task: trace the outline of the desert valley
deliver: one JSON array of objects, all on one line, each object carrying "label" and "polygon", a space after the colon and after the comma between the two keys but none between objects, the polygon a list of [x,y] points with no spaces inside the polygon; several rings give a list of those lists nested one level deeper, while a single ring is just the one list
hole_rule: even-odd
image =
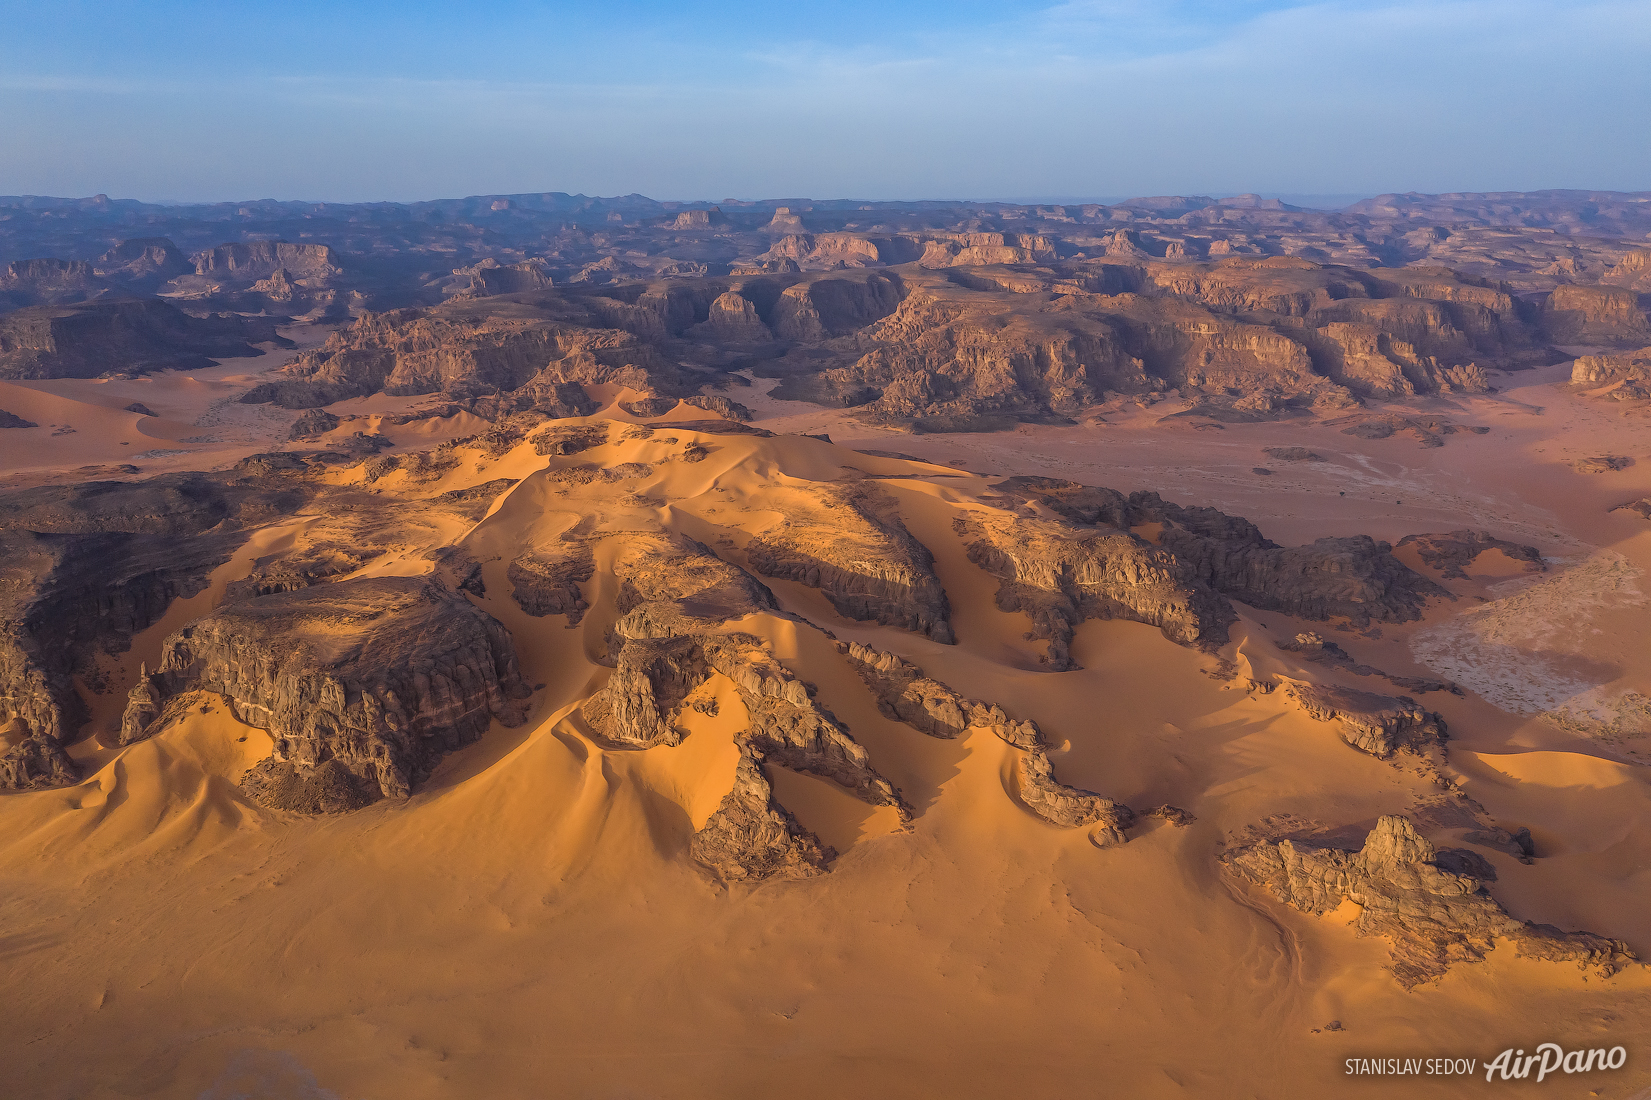
[{"label": "desert valley", "polygon": [[[547,193],[408,203],[153,203],[0,197],[0,935],[5,957],[5,1092],[27,1097],[1454,1097],[1519,1087],[1484,1070],[1505,1049],[1626,1050],[1617,1068],[1548,1080],[1553,1096],[1643,1097],[1651,1083],[1651,581],[1651,192],[1391,193],[1327,211],[1252,196],[1168,196],[1079,205],[782,200],[679,203]],[[1474,1058],[1473,1075],[1359,1076],[1355,1061]]]}]

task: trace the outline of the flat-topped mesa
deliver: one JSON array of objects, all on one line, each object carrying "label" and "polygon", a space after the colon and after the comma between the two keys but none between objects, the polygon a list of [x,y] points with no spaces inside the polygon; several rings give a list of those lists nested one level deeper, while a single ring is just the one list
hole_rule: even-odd
[{"label": "flat-topped mesa", "polygon": [[1225,599],[1191,578],[1176,557],[1126,530],[1078,527],[1066,521],[977,512],[971,518],[956,520],[957,531],[964,539],[969,560],[1000,581],[995,603],[1003,611],[1028,613],[1033,621],[1030,637],[1050,642],[1044,662],[1052,672],[1078,668],[1069,649],[1078,623],[1091,619],[1123,619],[1155,626],[1177,644],[1210,648],[1226,643],[1227,628],[1237,617]]},{"label": "flat-topped mesa", "polygon": [[275,746],[272,758],[254,768],[242,783],[250,795],[276,808],[307,810],[349,809],[383,797],[405,798],[447,753],[477,740],[494,719],[511,726],[524,720],[520,702],[529,694],[519,675],[510,637],[501,625],[463,598],[421,577],[384,577],[330,583],[241,601],[199,619],[167,637],[153,682],[163,699],[198,689],[223,694],[240,721],[269,730]]},{"label": "flat-topped mesa", "polygon": [[1462,871],[1476,865],[1471,858],[1454,859],[1455,850],[1438,851],[1404,816],[1381,816],[1359,852],[1344,850],[1301,839],[1269,839],[1230,849],[1220,858],[1229,873],[1268,889],[1280,900],[1304,912],[1321,916],[1350,899],[1361,907],[1355,926],[1359,935],[1380,935],[1389,941],[1395,977],[1406,988],[1442,977],[1452,963],[1482,961],[1498,937],[1512,941],[1522,956],[1553,961],[1570,961],[1608,976],[1637,958],[1623,941],[1515,920],[1487,893],[1480,877]]},{"label": "flat-topped mesa", "polygon": [[1425,710],[1407,697],[1394,697],[1342,687],[1288,680],[1283,685],[1283,693],[1316,721],[1336,724],[1343,740],[1352,747],[1384,760],[1400,750],[1419,753],[1444,742],[1447,737],[1445,723],[1441,715]]},{"label": "flat-topped mesa", "polygon": [[1041,734],[1034,722],[1013,720],[997,705],[966,700],[943,683],[925,676],[921,668],[897,656],[856,642],[838,643],[838,648],[871,689],[883,714],[928,735],[949,740],[976,728],[988,729],[1007,743],[1026,753],[1017,763],[1018,795],[1024,807],[1047,822],[1064,828],[1095,827],[1091,837],[1098,846],[1107,847],[1127,841],[1125,833],[1137,817],[1129,807],[1089,791],[1062,785],[1056,779]]},{"label": "flat-topped mesa", "polygon": [[857,483],[815,485],[810,499],[789,510],[778,525],[751,539],[746,546],[747,559],[759,574],[792,580],[821,590],[840,614],[859,621],[869,620],[921,633],[942,644],[954,644],[946,593],[935,573],[932,553],[907,530],[891,497],[872,486]]}]

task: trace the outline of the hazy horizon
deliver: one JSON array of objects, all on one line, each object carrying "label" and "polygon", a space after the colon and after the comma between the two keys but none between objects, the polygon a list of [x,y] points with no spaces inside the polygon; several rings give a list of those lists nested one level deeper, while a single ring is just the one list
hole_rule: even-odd
[{"label": "hazy horizon", "polygon": [[871,195],[894,201],[937,196],[1119,196],[1246,193],[1329,196],[1567,188],[1639,191],[1651,177],[1651,147],[1626,139],[1651,97],[1643,60],[1651,43],[1651,4],[1636,0],[1561,5],[1547,0],[1343,3],[1092,0],[764,6],[619,0],[599,6],[504,2],[481,13],[428,3],[326,6],[308,1],[249,11],[171,0],[116,10],[81,2],[11,9],[0,56],[0,193],[47,195],[117,195],[200,203],[289,194],[313,201],[414,201],[434,196],[562,191],[595,195]]}]

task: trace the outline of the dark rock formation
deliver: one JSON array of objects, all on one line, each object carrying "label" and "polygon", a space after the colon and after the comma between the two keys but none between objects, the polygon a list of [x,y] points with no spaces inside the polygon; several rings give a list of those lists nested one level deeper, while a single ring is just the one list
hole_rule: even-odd
[{"label": "dark rock formation", "polygon": [[1578,472],[1592,474],[1614,472],[1628,468],[1634,464],[1634,459],[1627,456],[1611,455],[1589,457],[1577,460],[1573,465]]},{"label": "dark rock formation", "polygon": [[[1315,619],[1343,616],[1362,625],[1372,620],[1401,621],[1417,618],[1427,597],[1449,593],[1393,558],[1388,545],[1363,537],[1321,539],[1308,547],[1284,548],[1264,538],[1250,522],[1204,507],[1185,508],[1165,502],[1155,493],[1138,492],[1126,497],[1112,490],[1041,477],[1015,477],[992,486],[1017,513],[957,520],[970,560],[1001,580],[997,603],[1005,611],[1025,611],[1033,617],[1033,636],[1051,641],[1046,661],[1055,672],[1072,668],[1069,646],[1075,624],[1090,618],[1122,618],[1157,626],[1180,645],[1220,646],[1235,615],[1223,595],[1262,608]],[[1148,528],[1152,543],[1130,530]]]},{"label": "dark rock formation", "polygon": [[44,258],[13,261],[0,270],[0,310],[42,305],[56,305],[83,302],[110,293],[110,285],[95,275],[91,263]]},{"label": "dark rock formation", "polygon": [[558,614],[566,615],[569,626],[578,625],[587,607],[579,586],[595,574],[594,558],[588,546],[575,543],[526,552],[513,559],[507,567],[507,578],[513,586],[513,597],[524,612],[537,617]]},{"label": "dark rock formation", "polygon": [[684,398],[682,403],[711,412],[727,420],[742,422],[748,422],[753,418],[751,412],[746,406],[720,395],[695,395]]},{"label": "dark rock formation", "polygon": [[[164,698],[197,689],[225,695],[240,720],[269,730],[275,742],[274,756],[248,790],[273,798],[281,791],[311,796],[315,785],[302,782],[331,760],[363,782],[345,784],[380,797],[406,797],[446,753],[476,740],[494,718],[510,726],[523,720],[518,701],[529,694],[520,681],[510,637],[498,623],[464,599],[415,576],[335,582],[231,604],[180,629],[166,640],[154,683]],[[298,808],[275,800],[277,808]]]},{"label": "dark rock formation", "polygon": [[0,379],[90,378],[114,370],[135,374],[164,369],[197,369],[213,366],[216,358],[262,355],[252,344],[269,340],[287,347],[292,344],[277,334],[272,322],[231,316],[192,317],[161,299],[106,299],[72,305],[28,307],[0,317]]},{"label": "dark rock formation", "polygon": [[542,455],[553,456],[571,455],[602,445],[607,442],[609,428],[606,424],[553,426],[537,434],[533,439],[535,452]]},{"label": "dark rock formation", "polygon": [[988,514],[957,521],[970,561],[1000,580],[996,601],[1000,610],[1026,612],[1032,619],[1031,637],[1050,642],[1044,661],[1052,672],[1076,669],[1069,649],[1076,625],[1088,619],[1126,619],[1159,627],[1167,637],[1181,645],[1218,646],[1225,643],[1227,628],[1236,618],[1229,604],[1205,585],[1192,581],[1178,559],[1126,530],[1080,526],[1066,521]]},{"label": "dark rock formation", "polygon": [[[770,592],[757,581],[692,540],[670,535],[629,535],[614,558],[620,616],[608,636],[614,671],[605,688],[585,704],[584,714],[598,733],[615,744],[639,747],[679,743],[683,734],[675,725],[689,696],[715,672],[732,681],[749,720],[736,739],[750,758],[832,779],[869,804],[894,806],[904,819],[909,813],[896,790],[871,767],[869,755],[837,720],[814,701],[812,690],[775,660],[762,640],[749,634],[721,632],[725,623],[758,611],[779,614]],[[791,863],[774,863],[775,828],[790,826],[784,813],[769,813],[767,785],[760,772],[748,768],[724,808],[729,814],[712,819],[713,836],[698,846],[725,876],[732,859],[754,869]],[[791,842],[799,853],[818,850],[811,839],[797,833]],[[825,857],[803,859],[815,866]]]},{"label": "dark rock formation", "polygon": [[47,733],[25,731],[22,723],[14,719],[11,723],[0,725],[0,790],[39,790],[75,784],[80,778],[80,769],[63,749],[58,740]]},{"label": "dark rock formation", "polygon": [[245,538],[244,524],[288,513],[309,497],[307,488],[283,480],[180,473],[138,481],[105,481],[0,492],[0,718],[18,716],[33,730],[69,744],[88,714],[72,680],[77,673],[92,674],[96,652],[122,653],[132,636],[158,619],[173,599],[194,594]]},{"label": "dark rock formation", "polygon": [[836,855],[832,849],[824,847],[773,799],[771,785],[761,771],[759,755],[742,745],[733,786],[716,811],[691,838],[689,851],[693,859],[727,882],[804,878],[825,873],[827,863]]},{"label": "dark rock formation", "polygon": [[872,486],[823,484],[814,489],[812,506],[791,510],[778,525],[749,540],[745,551],[753,569],[764,575],[780,577],[821,589],[839,613],[856,620],[870,620],[922,633],[940,643],[953,643],[946,594],[934,572],[931,552],[910,534],[896,512],[894,500]]},{"label": "dark rock formation", "polygon": [[1502,552],[1507,558],[1524,563],[1524,572],[1542,572],[1547,570],[1538,548],[1494,538],[1487,533],[1465,529],[1442,534],[1421,534],[1407,536],[1399,541],[1398,547],[1414,546],[1423,562],[1430,567],[1439,570],[1444,578],[1463,579],[1467,577],[1466,569],[1484,552],[1494,550]]},{"label": "dark rock formation", "polygon": [[1638,400],[1651,397],[1651,347],[1616,355],[1589,355],[1579,357],[1573,364],[1571,381],[1573,385],[1602,391],[1605,396],[1619,400]]},{"label": "dark rock formation", "polygon": [[1100,795],[1058,783],[1045,744],[1035,723],[1010,719],[999,706],[966,700],[947,686],[924,675],[922,669],[897,656],[854,642],[837,645],[871,689],[883,714],[933,737],[953,739],[973,728],[985,728],[1026,754],[1017,763],[1018,795],[1024,807],[1051,824],[1067,828],[1096,826],[1091,838],[1098,846],[1107,847],[1126,841],[1125,831],[1136,818],[1130,808]]},{"label": "dark rock formation", "polygon": [[1651,343],[1651,326],[1634,290],[1619,287],[1564,284],[1555,288],[1543,305],[1542,324],[1548,338],[1558,344],[1626,347],[1635,348]]},{"label": "dark rock formation", "polygon": [[1264,538],[1252,523],[1205,507],[1181,507],[1162,501],[1156,493],[1137,493],[1129,497],[1129,524],[1162,523],[1157,542],[1191,569],[1191,575],[1224,595],[1256,607],[1316,620],[1344,617],[1362,627],[1371,621],[1400,622],[1418,619],[1427,598],[1449,596],[1447,591],[1393,558],[1390,545],[1364,536],[1320,539],[1307,546],[1284,548]]},{"label": "dark rock formation", "polygon": [[1425,710],[1406,697],[1392,697],[1345,688],[1287,680],[1283,686],[1284,694],[1315,720],[1336,723],[1341,736],[1350,745],[1379,758],[1386,759],[1401,748],[1418,753],[1443,742],[1446,735],[1444,721],[1440,716]]},{"label": "dark rock formation", "polygon": [[39,427],[36,423],[23,418],[5,410],[0,410],[0,429],[9,428],[28,428]]},{"label": "dark rock formation", "polygon": [[1422,693],[1433,691],[1445,691],[1458,695],[1462,694],[1461,687],[1451,682],[1418,677],[1394,676],[1370,665],[1357,662],[1350,654],[1336,643],[1313,632],[1300,632],[1291,641],[1279,643],[1280,650],[1294,654],[1307,661],[1351,672],[1361,676],[1380,676],[1404,690]]},{"label": "dark rock formation", "polygon": [[647,397],[627,402],[620,402],[619,406],[623,411],[643,419],[653,419],[669,413],[681,402],[676,397]]},{"label": "dark rock formation", "polygon": [[1228,850],[1221,858],[1228,871],[1254,884],[1265,886],[1280,900],[1304,912],[1320,915],[1350,899],[1362,908],[1355,924],[1360,935],[1379,935],[1389,940],[1396,978],[1407,988],[1441,977],[1452,963],[1481,961],[1499,937],[1512,941],[1523,956],[1556,961],[1571,961],[1609,975],[1637,958],[1622,941],[1515,920],[1486,892],[1480,880],[1447,865],[1468,866],[1468,861],[1453,861],[1417,833],[1408,818],[1390,815],[1380,818],[1359,852],[1347,851],[1299,839],[1264,840]]},{"label": "dark rock formation", "polygon": [[124,709],[118,739],[118,744],[127,745],[143,739],[152,723],[161,717],[164,701],[161,693],[156,687],[145,662],[140,662],[140,670],[136,681],[128,693],[127,703]]},{"label": "dark rock formation", "polygon": [[985,727],[1015,747],[1032,752],[1043,746],[1036,724],[1011,720],[998,705],[967,700],[945,685],[924,675],[923,670],[898,656],[856,642],[838,643],[838,647],[872,690],[881,712],[890,719],[901,721],[930,736],[946,739],[958,738],[972,728]]},{"label": "dark rock formation", "polygon": [[289,432],[289,440],[312,439],[338,427],[341,422],[338,417],[319,408],[305,410],[296,418]]},{"label": "dark rock formation", "polygon": [[1644,519],[1651,520],[1651,498],[1641,498],[1641,499],[1616,506],[1609,511],[1627,511],[1637,515]]}]

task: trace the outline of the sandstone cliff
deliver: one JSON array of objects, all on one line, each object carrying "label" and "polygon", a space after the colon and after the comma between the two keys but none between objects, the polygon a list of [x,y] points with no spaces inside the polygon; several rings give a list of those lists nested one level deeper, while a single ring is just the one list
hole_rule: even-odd
[{"label": "sandstone cliff", "polygon": [[1543,324],[1549,338],[1558,344],[1640,347],[1651,342],[1651,324],[1637,294],[1631,289],[1603,286],[1561,285],[1553,291],[1543,306]]}]

